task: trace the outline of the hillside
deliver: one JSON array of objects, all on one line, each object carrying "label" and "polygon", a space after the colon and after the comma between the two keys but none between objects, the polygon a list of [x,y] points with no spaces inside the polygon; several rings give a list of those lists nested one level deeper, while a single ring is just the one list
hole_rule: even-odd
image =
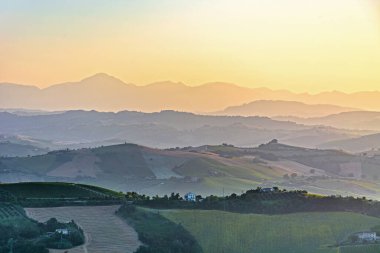
[{"label": "hillside", "polygon": [[203,194],[220,194],[223,188],[226,193],[233,192],[238,192],[258,186],[269,186],[276,185],[285,187],[289,189],[302,188],[317,193],[361,196],[365,195],[377,199],[380,192],[379,172],[380,160],[377,156],[367,157],[349,154],[342,151],[310,149],[285,145],[273,141],[255,148],[241,148],[229,145],[213,145],[162,150],[150,148],[133,144],[124,144],[87,149],[53,151],[43,155],[27,157],[1,158],[0,162],[1,182],[36,181],[66,181],[78,183],[92,184],[123,191],[137,191],[147,194],[168,194],[173,191],[183,193],[190,191],[196,191]]},{"label": "hillside", "polygon": [[319,117],[326,116],[343,112],[354,111],[358,111],[358,109],[337,106],[333,105],[319,104],[307,104],[299,102],[292,101],[266,100],[260,100],[237,106],[232,106],[227,108],[222,111],[215,113],[218,115],[227,115],[254,116],[262,116],[271,117],[282,116],[307,117]]},{"label": "hillside", "polygon": [[300,117],[274,117],[278,120],[287,120],[301,124],[310,125],[319,125],[328,126],[336,128],[352,129],[359,130],[363,130],[380,131],[380,112],[374,111],[352,111],[350,112],[344,112],[330,115],[322,117],[308,117],[304,118]]},{"label": "hillside", "polygon": [[31,145],[27,145],[14,143],[8,142],[10,141],[2,142],[0,140],[0,156],[3,157],[27,156],[31,156],[40,155],[45,153],[49,151],[48,149],[41,148]]},{"label": "hillside", "polygon": [[380,224],[380,219],[352,213],[344,213],[340,212],[332,213],[300,213],[284,215],[274,215],[240,214],[217,211],[185,210],[169,211],[160,211],[160,214],[174,222],[181,225],[193,235],[204,251],[209,253],[230,252],[248,253],[252,252],[263,253],[276,253],[280,252],[285,253],[289,252],[296,253],[323,253],[352,252],[345,248],[340,250],[332,246],[345,239],[351,234],[359,231],[368,230],[372,227]]},{"label": "hillside", "polygon": [[0,196],[11,196],[17,199],[75,199],[98,198],[113,197],[117,198],[122,196],[121,194],[110,190],[99,187],[81,184],[65,183],[57,183],[51,182],[47,183],[41,182],[28,182],[26,183],[0,184]]},{"label": "hillside", "polygon": [[327,148],[344,150],[357,153],[360,152],[364,152],[374,150],[378,150],[380,147],[380,134],[373,134],[369,135],[366,135],[361,137],[345,139],[341,140],[328,142],[323,144],[319,145],[320,148]]},{"label": "hillside", "polygon": [[198,146],[210,144],[230,143],[239,146],[255,146],[275,138],[285,143],[308,147],[314,147],[325,142],[361,136],[369,132],[352,131],[323,127],[307,126],[294,123],[275,120],[265,117],[213,116],[171,111],[164,111],[157,113],[147,113],[128,111],[122,111],[117,113],[90,111],[70,111],[66,112],[58,112],[45,115],[35,115],[27,116],[4,112],[0,112],[0,133],[9,136],[20,136],[24,139],[32,140],[36,144],[53,149],[90,147],[128,142],[146,146],[161,148],[192,146]]}]

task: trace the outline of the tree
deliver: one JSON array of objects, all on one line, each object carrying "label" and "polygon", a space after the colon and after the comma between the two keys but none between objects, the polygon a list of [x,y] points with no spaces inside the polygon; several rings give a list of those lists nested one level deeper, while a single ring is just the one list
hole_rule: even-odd
[{"label": "tree", "polygon": [[356,235],[351,235],[349,236],[349,240],[351,243],[355,243],[359,241],[359,237]]},{"label": "tree", "polygon": [[276,139],[274,139],[272,140],[267,144],[278,144],[278,140]]}]

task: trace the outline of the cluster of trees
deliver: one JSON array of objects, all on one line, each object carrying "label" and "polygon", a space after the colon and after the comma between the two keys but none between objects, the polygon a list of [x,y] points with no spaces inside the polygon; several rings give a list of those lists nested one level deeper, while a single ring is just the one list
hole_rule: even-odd
[{"label": "cluster of trees", "polygon": [[160,215],[159,212],[152,212],[139,209],[132,205],[124,205],[118,210],[117,214],[127,220],[129,224],[131,224],[137,232],[140,240],[144,245],[139,247],[136,253],[165,253],[169,252],[176,253],[202,253],[202,249],[197,242],[188,231],[187,231],[180,225],[176,224]]},{"label": "cluster of trees", "polygon": [[182,197],[177,193],[173,193],[169,196],[156,196],[152,198],[146,196],[142,196],[136,193],[128,193],[129,199],[133,201],[135,204],[152,208],[170,208],[193,209],[223,210],[233,212],[248,213],[279,214],[297,212],[316,212],[339,211],[346,211],[360,213],[380,217],[380,202],[369,200],[362,198],[335,196],[323,196],[310,194],[306,191],[297,190],[295,191],[289,191],[275,187],[269,191],[265,191],[259,187],[248,191],[240,195],[234,194],[225,197],[221,197],[212,195],[205,197],[198,195],[196,202],[190,202],[184,201]]},{"label": "cluster of trees", "polygon": [[[68,223],[60,223],[54,218],[45,223],[38,223],[34,221],[25,220],[19,224],[12,224],[12,223],[5,225],[0,223],[0,253],[6,253],[10,252],[19,253],[49,253],[47,248],[64,249],[68,249],[83,244],[85,239],[83,231],[73,221]],[[68,235],[59,234],[55,230],[59,228],[68,229],[69,233]]]},{"label": "cluster of trees", "polygon": [[0,253],[7,253],[11,252],[18,253],[48,253],[47,248],[42,245],[35,244],[33,241],[34,238],[40,235],[39,231],[29,226],[21,226],[17,229],[15,226],[7,225],[0,224]]},{"label": "cluster of trees", "polygon": [[[84,243],[85,239],[83,230],[73,221],[66,223],[60,223],[56,218],[52,218],[43,224],[39,222],[39,226],[44,236],[40,237],[37,241],[38,244],[44,245],[48,248],[57,249],[67,249],[75,247],[80,245]],[[55,232],[58,229],[67,229],[70,233],[66,235]]]}]

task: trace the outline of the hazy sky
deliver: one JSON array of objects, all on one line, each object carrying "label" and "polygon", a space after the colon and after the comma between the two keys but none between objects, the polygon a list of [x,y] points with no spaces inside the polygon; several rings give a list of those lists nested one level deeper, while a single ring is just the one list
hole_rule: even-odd
[{"label": "hazy sky", "polygon": [[288,89],[299,92],[315,92],[329,90],[355,91],[360,90],[380,90],[380,0],[97,0],[0,0],[0,81],[35,84],[43,87],[49,84],[81,79],[97,72],[106,72],[128,82],[142,84],[162,80],[182,81],[190,85],[213,81],[225,81],[251,87],[264,86],[275,89]]}]

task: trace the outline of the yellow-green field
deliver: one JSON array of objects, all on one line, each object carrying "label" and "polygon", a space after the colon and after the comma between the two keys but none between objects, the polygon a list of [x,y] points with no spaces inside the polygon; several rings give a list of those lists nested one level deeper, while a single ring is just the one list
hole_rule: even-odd
[{"label": "yellow-green field", "polygon": [[217,211],[193,210],[168,210],[159,212],[170,220],[183,225],[195,238],[199,243],[205,253],[281,253],[327,253],[374,252],[370,250],[376,250],[376,246],[367,247],[368,251],[363,248],[344,248],[340,249],[334,246],[352,233],[364,230],[368,230],[372,227],[380,224],[380,219],[358,214],[341,212],[331,213],[302,213],[283,215],[276,215],[240,214]]},{"label": "yellow-green field", "polygon": [[362,245],[358,246],[344,247],[340,248],[340,249],[339,253],[379,253],[380,251],[380,245]]}]

